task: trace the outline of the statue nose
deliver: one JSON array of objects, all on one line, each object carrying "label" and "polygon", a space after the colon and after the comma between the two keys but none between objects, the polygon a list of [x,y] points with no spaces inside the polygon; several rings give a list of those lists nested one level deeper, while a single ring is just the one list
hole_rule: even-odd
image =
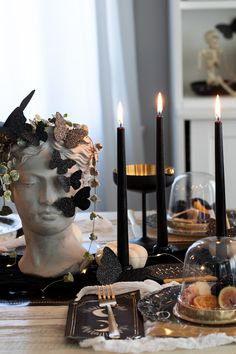
[{"label": "statue nose", "polygon": [[51,205],[52,204],[58,199],[58,195],[57,192],[53,186],[49,184],[45,184],[41,189],[40,194],[40,202],[43,203]]}]

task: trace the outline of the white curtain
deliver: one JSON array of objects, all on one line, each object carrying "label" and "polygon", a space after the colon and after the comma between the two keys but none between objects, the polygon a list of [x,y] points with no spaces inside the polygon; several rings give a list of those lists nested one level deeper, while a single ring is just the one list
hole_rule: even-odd
[{"label": "white curtain", "polygon": [[[102,201],[99,206],[99,210],[116,210],[116,188],[112,179],[112,171],[116,166],[116,109],[118,101],[122,101],[124,108],[124,123],[126,130],[126,141],[127,163],[134,163],[143,162],[143,143],[138,96],[133,9],[133,0],[4,0],[0,0],[0,76],[1,80],[0,93],[0,109],[1,121],[5,120],[9,114],[32,89],[36,89],[36,93],[25,112],[27,117],[31,118],[37,113],[44,117],[48,117],[57,111],[68,114],[68,119],[89,126],[91,136],[95,142],[101,142],[104,148],[100,156],[99,166],[101,186],[99,190],[99,194]],[[129,208],[136,203],[129,198]]]}]

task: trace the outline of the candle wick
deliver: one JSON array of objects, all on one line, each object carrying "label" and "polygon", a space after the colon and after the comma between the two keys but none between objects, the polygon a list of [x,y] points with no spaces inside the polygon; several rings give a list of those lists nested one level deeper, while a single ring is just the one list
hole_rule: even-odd
[{"label": "candle wick", "polygon": [[220,116],[218,115],[216,115],[216,120],[219,121],[220,121]]}]

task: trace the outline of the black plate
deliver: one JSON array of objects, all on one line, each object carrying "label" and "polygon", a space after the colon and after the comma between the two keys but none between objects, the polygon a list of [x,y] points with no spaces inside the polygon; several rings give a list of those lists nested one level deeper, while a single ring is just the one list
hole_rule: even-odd
[{"label": "black plate", "polygon": [[175,286],[171,286],[158,291],[152,293],[139,300],[138,305],[138,309],[146,319],[153,321],[169,321],[172,316],[173,318],[173,308],[176,302],[181,289],[181,285],[177,285]]}]

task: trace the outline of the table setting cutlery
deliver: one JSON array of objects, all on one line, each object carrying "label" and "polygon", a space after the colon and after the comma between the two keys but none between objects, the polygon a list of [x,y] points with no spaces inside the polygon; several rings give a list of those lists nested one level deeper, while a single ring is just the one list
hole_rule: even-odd
[{"label": "table setting cutlery", "polygon": [[109,332],[109,338],[116,339],[120,338],[120,334],[116,320],[113,312],[112,307],[117,306],[117,303],[114,291],[111,284],[107,285],[103,285],[99,287],[98,288],[98,296],[99,306],[102,307],[106,307],[108,312]]}]

